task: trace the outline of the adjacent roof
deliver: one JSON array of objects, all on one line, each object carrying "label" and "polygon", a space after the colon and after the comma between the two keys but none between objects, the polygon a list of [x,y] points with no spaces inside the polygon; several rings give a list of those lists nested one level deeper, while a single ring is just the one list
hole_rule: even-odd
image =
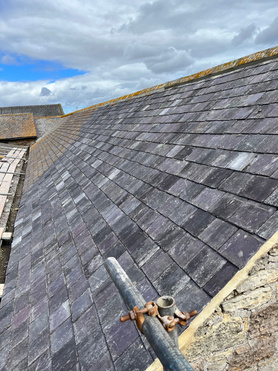
[{"label": "adjacent roof", "polygon": [[45,117],[48,116],[57,116],[64,115],[64,112],[62,107],[61,104],[50,104],[48,105],[40,105],[22,106],[0,107],[0,114],[7,114],[28,113],[32,113],[34,117],[41,116]]},{"label": "adjacent roof", "polygon": [[[156,299],[158,295],[169,294],[174,296],[180,309],[185,310],[202,309],[277,229],[278,215],[278,149],[277,145],[278,123],[278,59],[265,59],[201,79],[193,78],[184,84],[169,83],[137,97],[132,96],[71,114],[60,119],[60,125],[42,138],[31,148],[24,192],[15,227],[15,234],[2,303],[0,326],[2,354],[0,365],[7,370],[23,369],[34,370],[74,370],[78,364],[83,370],[144,370],[155,357],[148,343],[139,334],[133,323],[119,324],[119,317],[127,311],[120,296],[104,268],[103,261],[108,256],[116,257],[147,301]],[[275,55],[275,49],[262,52],[260,56]]]},{"label": "adjacent roof", "polygon": [[19,139],[36,138],[37,135],[34,123],[33,114],[31,113],[22,113],[20,114],[10,114],[0,115],[0,140],[12,140]]}]

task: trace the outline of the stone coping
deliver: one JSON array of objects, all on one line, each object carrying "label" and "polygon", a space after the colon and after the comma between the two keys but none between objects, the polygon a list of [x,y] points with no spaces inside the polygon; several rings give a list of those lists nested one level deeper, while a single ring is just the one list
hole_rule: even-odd
[{"label": "stone coping", "polygon": [[139,96],[152,94],[154,92],[170,88],[174,86],[189,82],[210,76],[229,71],[236,68],[241,67],[249,63],[255,63],[260,61],[264,59],[269,59],[278,56],[278,46],[272,48],[266,49],[232,61],[201,71],[197,73],[193,74],[161,84],[148,88],[114,99],[104,102],[79,110],[66,114],[60,117],[66,117],[85,110],[93,110],[98,108],[109,104],[112,105],[119,102]]}]

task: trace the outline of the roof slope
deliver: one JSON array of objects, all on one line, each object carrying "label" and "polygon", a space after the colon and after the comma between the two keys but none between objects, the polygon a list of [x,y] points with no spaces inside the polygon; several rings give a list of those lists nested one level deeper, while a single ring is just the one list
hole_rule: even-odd
[{"label": "roof slope", "polygon": [[23,113],[19,114],[10,114],[0,115],[0,140],[12,140],[26,138],[34,138],[37,136],[33,115],[32,113]]},{"label": "roof slope", "polygon": [[103,266],[103,258],[115,256],[148,302],[163,294],[173,294],[181,310],[200,310],[233,276],[277,229],[278,185],[277,107],[278,61],[274,59],[255,64],[250,64],[224,74],[194,81],[133,99],[82,111],[61,119],[61,125],[32,146],[24,194],[16,222],[15,235],[2,303],[0,329],[4,357],[0,361],[7,369],[74,370],[77,363],[85,370],[143,370],[151,363],[154,356],[146,341],[141,338],[132,323],[118,324],[119,316],[126,311],[123,302]]},{"label": "roof slope", "polygon": [[31,113],[36,117],[40,116],[44,117],[49,116],[55,116],[64,115],[64,112],[62,107],[61,104],[50,104],[46,105],[40,105],[22,106],[0,107],[0,114],[8,114],[27,113],[25,112]]}]

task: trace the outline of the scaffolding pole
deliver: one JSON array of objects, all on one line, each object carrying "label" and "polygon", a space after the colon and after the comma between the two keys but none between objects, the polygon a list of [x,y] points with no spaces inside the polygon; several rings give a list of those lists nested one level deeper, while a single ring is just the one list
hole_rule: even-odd
[{"label": "scaffolding pole", "polygon": [[[193,369],[180,351],[175,345],[174,341],[170,337],[167,331],[163,327],[158,318],[149,316],[144,314],[144,321],[142,327],[142,332],[146,337],[163,366],[165,371],[193,371]],[[139,292],[133,285],[131,281],[116,259],[111,257],[106,259],[105,266],[112,279],[119,291],[123,299],[129,310],[131,310],[135,307],[143,308],[145,304],[145,300]]]}]

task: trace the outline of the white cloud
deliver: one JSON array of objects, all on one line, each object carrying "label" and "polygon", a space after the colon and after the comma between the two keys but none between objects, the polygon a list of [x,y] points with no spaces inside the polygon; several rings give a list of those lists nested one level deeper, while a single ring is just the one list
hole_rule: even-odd
[{"label": "white cloud", "polygon": [[[12,0],[0,3],[0,50],[2,57],[2,63],[11,64],[16,61],[14,55],[60,62],[67,68],[73,68],[87,71],[86,75],[60,80],[50,84],[47,80],[27,83],[12,83],[0,82],[0,106],[6,105],[50,103],[61,102],[64,107],[86,106],[192,73],[204,68],[222,63],[277,44],[277,23],[278,5],[276,0],[235,0],[231,3],[218,0],[192,2],[181,0],[138,0],[134,2],[123,0],[81,0]],[[41,95],[43,87],[49,89],[51,94]]]}]

